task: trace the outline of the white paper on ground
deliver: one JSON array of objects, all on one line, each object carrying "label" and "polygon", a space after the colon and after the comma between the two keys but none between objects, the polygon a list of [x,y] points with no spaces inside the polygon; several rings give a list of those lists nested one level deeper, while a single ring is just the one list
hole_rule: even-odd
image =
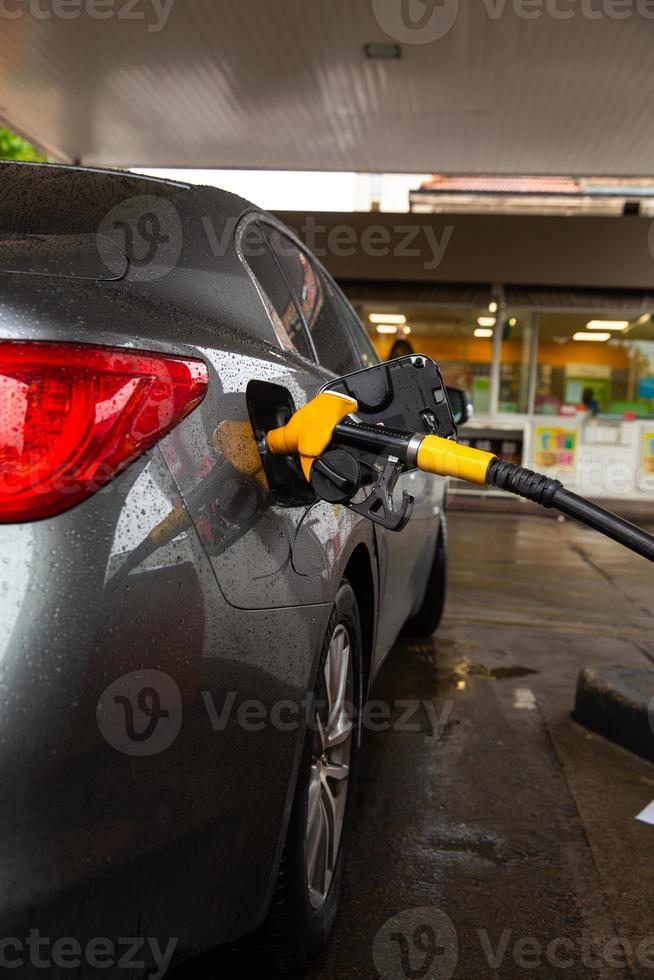
[{"label": "white paper on ground", "polygon": [[645,807],[636,817],[635,819],[640,820],[639,821],[654,825],[654,801],[653,801]]}]

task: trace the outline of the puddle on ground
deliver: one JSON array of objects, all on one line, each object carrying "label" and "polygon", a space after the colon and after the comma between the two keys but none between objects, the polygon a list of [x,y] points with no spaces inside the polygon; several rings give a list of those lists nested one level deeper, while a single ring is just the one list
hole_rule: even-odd
[{"label": "puddle on ground", "polygon": [[[473,645],[439,638],[426,641],[405,641],[398,645],[386,661],[374,682],[370,698],[393,699],[413,699],[439,695],[450,689],[464,690],[473,676],[499,681],[516,679],[540,672],[536,670],[517,664],[490,667],[478,660],[463,654],[463,648],[470,652]],[[507,656],[507,651],[495,648],[492,652],[493,657]],[[474,652],[482,653],[481,648],[477,647]]]},{"label": "puddle on ground", "polygon": [[429,840],[430,846],[442,853],[450,853],[465,857],[474,857],[500,865],[507,863],[507,858],[501,851],[500,842],[496,839],[487,835],[473,835],[431,836]]},{"label": "puddle on ground", "polygon": [[438,666],[439,679],[442,683],[462,689],[470,676],[477,676],[495,680],[502,680],[513,679],[539,673],[537,670],[519,665],[488,667],[482,663],[476,662],[467,657],[455,658],[445,656],[440,658]]}]

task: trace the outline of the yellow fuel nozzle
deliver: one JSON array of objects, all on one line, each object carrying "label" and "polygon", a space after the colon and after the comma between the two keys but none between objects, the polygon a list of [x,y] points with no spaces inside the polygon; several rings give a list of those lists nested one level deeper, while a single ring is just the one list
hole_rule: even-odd
[{"label": "yellow fuel nozzle", "polygon": [[450,440],[427,434],[422,440],[417,453],[417,465],[420,470],[442,476],[448,476],[479,484],[485,484],[489,467],[492,461],[496,459],[494,454],[456,443]]},{"label": "yellow fuel nozzle", "polygon": [[356,400],[335,392],[325,391],[320,393],[295,413],[286,425],[268,432],[266,439],[268,451],[273,454],[282,455],[298,453],[305,479],[310,480],[313,463],[325,450],[331,441],[335,426],[349,414],[357,411],[358,407]]}]

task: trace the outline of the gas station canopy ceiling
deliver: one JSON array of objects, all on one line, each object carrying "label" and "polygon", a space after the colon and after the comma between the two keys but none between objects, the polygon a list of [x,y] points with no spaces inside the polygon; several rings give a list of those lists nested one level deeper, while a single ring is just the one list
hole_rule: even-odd
[{"label": "gas station canopy ceiling", "polygon": [[[609,175],[652,175],[654,171],[654,2],[647,0],[292,0],[4,0],[0,17],[0,117],[58,159],[113,166],[312,169],[387,172]],[[383,57],[368,57],[365,45],[383,45],[370,52]]]}]

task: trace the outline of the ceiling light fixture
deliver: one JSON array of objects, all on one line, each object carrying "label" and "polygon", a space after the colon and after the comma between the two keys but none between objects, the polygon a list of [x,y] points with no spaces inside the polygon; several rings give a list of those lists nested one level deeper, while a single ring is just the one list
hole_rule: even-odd
[{"label": "ceiling light fixture", "polygon": [[377,333],[382,334],[387,334],[392,335],[397,334],[398,330],[397,326],[390,324],[378,324],[376,327]]},{"label": "ceiling light fixture", "polygon": [[489,316],[480,316],[477,320],[478,325],[481,327],[494,327],[496,322],[495,317]]},{"label": "ceiling light fixture", "polygon": [[369,318],[370,322],[374,324],[397,324],[401,325],[406,323],[406,316],[401,314],[381,313],[370,313]]},{"label": "ceiling light fixture", "polygon": [[594,342],[605,342],[611,338],[611,332],[604,332],[586,333],[582,331],[574,334],[572,339],[575,341]]},{"label": "ceiling light fixture", "polygon": [[493,301],[489,304],[488,308],[490,313],[496,313],[498,308],[498,306],[497,302]]},{"label": "ceiling light fixture", "polygon": [[474,336],[479,339],[484,338],[492,338],[494,333],[492,329],[484,328],[476,328],[474,332]]},{"label": "ceiling light fixture", "polygon": [[629,326],[630,321],[626,320],[599,320],[595,319],[588,322],[586,326],[590,330],[615,331],[625,331]]}]

